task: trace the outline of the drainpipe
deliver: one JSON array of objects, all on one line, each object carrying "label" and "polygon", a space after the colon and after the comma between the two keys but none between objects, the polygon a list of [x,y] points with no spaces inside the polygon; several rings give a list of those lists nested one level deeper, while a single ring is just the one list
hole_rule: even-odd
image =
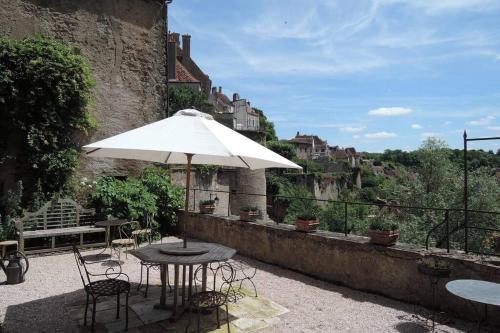
[{"label": "drainpipe", "polygon": [[165,0],[164,6],[165,10],[165,25],[166,31],[165,52],[165,57],[166,55],[165,64],[165,69],[166,91],[166,114],[168,118],[170,116],[169,107],[169,90],[168,92],[169,84],[168,63],[168,50],[169,40],[168,19],[168,5],[174,0]]}]

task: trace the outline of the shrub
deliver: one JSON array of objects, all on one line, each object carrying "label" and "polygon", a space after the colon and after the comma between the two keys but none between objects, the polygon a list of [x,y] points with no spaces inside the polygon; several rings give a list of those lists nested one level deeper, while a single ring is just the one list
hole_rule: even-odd
[{"label": "shrub", "polygon": [[146,214],[156,213],[158,209],[156,205],[157,196],[148,191],[147,187],[139,180],[132,178],[125,180],[118,180],[112,177],[102,177],[97,181],[95,193],[92,193],[92,200],[98,212],[104,215],[111,215],[118,218],[131,219],[137,219],[142,218]]},{"label": "shrub", "polygon": [[215,200],[202,200],[200,203],[200,205],[213,205],[215,204]]},{"label": "shrub", "polygon": [[316,220],[318,216],[318,213],[313,211],[304,211],[304,212],[297,214],[297,219],[304,220]]},{"label": "shrub", "polygon": [[246,205],[248,206],[244,206],[240,208],[240,211],[247,212],[258,212],[258,207],[254,206]]},{"label": "shrub", "polygon": [[0,167],[16,168],[25,185],[25,201],[30,201],[35,184],[39,180],[43,193],[52,193],[66,190],[66,186],[78,164],[80,141],[95,126],[95,122],[87,111],[94,83],[89,66],[83,56],[69,46],[51,39],[40,37],[15,40],[0,36],[0,157]]},{"label": "shrub", "polygon": [[383,217],[379,216],[381,217],[376,217],[372,220],[370,224],[370,229],[372,230],[387,231],[395,231],[399,229],[399,228],[398,224],[391,220],[391,219],[387,217]]}]

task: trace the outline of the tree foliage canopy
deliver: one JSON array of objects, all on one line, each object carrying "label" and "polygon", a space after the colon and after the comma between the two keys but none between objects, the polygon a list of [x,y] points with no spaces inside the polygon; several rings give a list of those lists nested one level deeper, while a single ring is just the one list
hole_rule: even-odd
[{"label": "tree foliage canopy", "polygon": [[80,139],[96,125],[87,110],[94,84],[90,68],[83,56],[69,46],[51,39],[40,37],[15,40],[0,36],[0,169],[6,167],[13,168],[25,183],[25,194],[29,196],[34,184],[39,180],[44,193],[58,192],[66,186],[78,162],[78,151],[81,144]]}]

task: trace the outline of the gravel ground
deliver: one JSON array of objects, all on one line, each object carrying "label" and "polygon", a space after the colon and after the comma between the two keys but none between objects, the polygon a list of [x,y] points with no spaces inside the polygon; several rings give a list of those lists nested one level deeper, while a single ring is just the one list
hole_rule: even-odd
[{"label": "gravel ground", "polygon": [[[236,260],[244,260],[258,269],[254,281],[260,294],[289,309],[289,313],[282,315],[277,323],[263,331],[272,332],[410,332],[418,333],[431,331],[425,321],[414,316],[415,312],[422,314],[426,310],[411,305],[383,297],[350,289],[308,277],[292,271],[237,256]],[[65,313],[64,306],[85,300],[81,281],[72,252],[30,258],[30,268],[26,282],[18,285],[0,285],[0,322],[5,332],[73,332],[79,330]],[[476,329],[473,323],[447,319],[447,325],[439,323],[436,332],[468,332]],[[131,282],[139,282],[140,266],[138,261],[133,255],[124,260],[123,271],[129,275]],[[158,273],[153,272],[151,281],[154,285],[160,283]],[[0,272],[0,281],[4,281],[4,273]],[[95,251],[85,251],[84,255],[99,252]]]}]

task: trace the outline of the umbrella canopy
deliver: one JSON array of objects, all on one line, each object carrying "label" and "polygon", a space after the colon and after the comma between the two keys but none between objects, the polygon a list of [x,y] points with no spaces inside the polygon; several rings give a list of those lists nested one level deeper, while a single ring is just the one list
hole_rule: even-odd
[{"label": "umbrella canopy", "polygon": [[[298,165],[240,134],[215,121],[212,116],[193,109],[180,110],[173,116],[88,145],[83,147],[88,156],[143,160],[168,164],[187,164],[185,208],[184,212],[186,221],[188,217],[190,178],[191,164],[208,164],[255,169],[270,168],[289,168],[302,169]],[[186,232],[184,228],[184,248],[187,248]],[[193,253],[197,253],[198,249],[192,248]],[[179,251],[185,254],[190,251]]]},{"label": "umbrella canopy", "polygon": [[269,168],[289,168],[302,169],[298,165],[279,155],[248,138],[215,121],[212,116],[192,109],[178,111],[174,116],[126,132],[82,147],[88,151],[88,156],[144,160],[168,164],[187,164],[186,154],[192,154],[192,164],[208,164],[256,169]]}]

